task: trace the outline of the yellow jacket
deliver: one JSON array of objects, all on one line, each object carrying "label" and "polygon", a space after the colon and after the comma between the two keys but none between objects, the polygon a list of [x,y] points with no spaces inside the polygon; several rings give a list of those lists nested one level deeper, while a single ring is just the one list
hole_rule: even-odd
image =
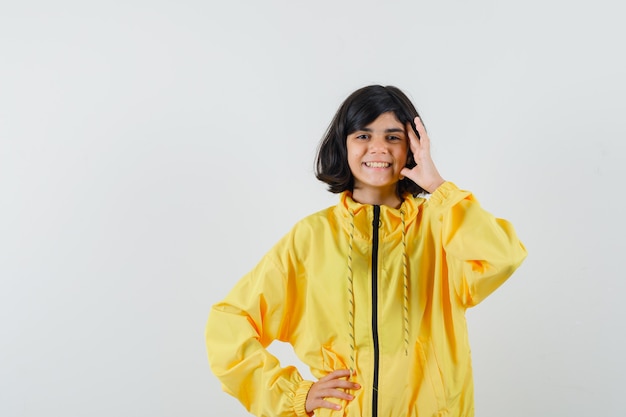
[{"label": "yellow jacket", "polygon": [[479,303],[506,280],[526,257],[526,250],[507,221],[496,218],[482,209],[472,195],[447,181],[427,199],[407,196],[400,209],[359,204],[345,191],[341,196],[340,203],[303,219],[266,254],[257,266],[239,281],[225,299],[212,307],[206,329],[206,341],[211,369],[220,380],[225,391],[234,396],[253,414],[260,417],[306,416],[304,405],[312,381],[304,381],[295,367],[283,367],[265,348],[274,340],[288,342],[317,379],[337,369],[353,369],[356,373],[351,377],[363,387],[351,393],[357,397],[349,402],[342,401],[343,410],[317,409],[314,414],[321,417],[356,416],[399,417],[474,416],[472,369],[465,316],[466,309]]}]

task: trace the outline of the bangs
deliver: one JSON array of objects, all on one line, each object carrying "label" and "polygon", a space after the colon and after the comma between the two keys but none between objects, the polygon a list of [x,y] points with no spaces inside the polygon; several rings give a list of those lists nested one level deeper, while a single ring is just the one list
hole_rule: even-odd
[{"label": "bangs", "polygon": [[402,103],[398,102],[396,98],[387,91],[383,90],[373,95],[367,95],[363,97],[356,97],[352,104],[347,108],[346,115],[345,136],[363,129],[374,121],[382,114],[390,112],[394,114],[397,120],[404,125],[412,119],[403,108]]}]

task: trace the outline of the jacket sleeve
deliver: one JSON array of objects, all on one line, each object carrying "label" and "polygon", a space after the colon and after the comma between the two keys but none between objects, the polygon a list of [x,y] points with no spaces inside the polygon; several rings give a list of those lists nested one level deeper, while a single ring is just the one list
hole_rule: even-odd
[{"label": "jacket sleeve", "polygon": [[222,384],[223,390],[235,397],[253,414],[259,417],[280,416],[307,416],[305,409],[305,400],[312,382],[304,381],[295,367],[281,367],[277,358],[265,349],[273,340],[282,339],[281,334],[288,325],[289,319],[289,302],[287,296],[291,290],[288,285],[289,277],[288,255],[276,255],[281,252],[286,253],[285,246],[286,237],[262,259],[257,266],[240,280],[223,301],[216,303],[210,311],[205,333],[208,356],[211,368]]},{"label": "jacket sleeve", "polygon": [[429,203],[439,214],[441,222],[441,235],[448,273],[448,277],[452,282],[456,292],[465,308],[477,305],[509,278],[526,257],[527,253],[525,248],[518,238],[513,227],[508,221],[496,218],[482,208],[470,192],[459,190],[453,183],[445,182],[431,195]]}]

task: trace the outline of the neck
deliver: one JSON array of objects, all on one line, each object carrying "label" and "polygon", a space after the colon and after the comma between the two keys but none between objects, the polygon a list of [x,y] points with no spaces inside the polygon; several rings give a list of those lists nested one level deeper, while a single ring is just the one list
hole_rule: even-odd
[{"label": "neck", "polygon": [[401,206],[402,202],[401,198],[395,193],[395,186],[393,192],[378,190],[364,190],[355,188],[352,193],[352,199],[362,204],[379,205],[383,205],[395,208],[399,208]]}]

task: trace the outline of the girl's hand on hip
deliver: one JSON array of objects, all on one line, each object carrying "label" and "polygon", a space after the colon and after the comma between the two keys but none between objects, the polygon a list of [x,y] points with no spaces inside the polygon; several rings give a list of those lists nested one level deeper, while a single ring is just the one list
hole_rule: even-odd
[{"label": "girl's hand on hip", "polygon": [[334,398],[352,401],[355,397],[344,390],[355,390],[360,388],[360,384],[344,379],[350,377],[350,370],[344,369],[334,371],[320,379],[312,385],[307,395],[305,406],[306,412],[310,414],[317,408],[324,408],[340,410],[341,406],[326,400],[326,398]]},{"label": "girl's hand on hip", "polygon": [[445,182],[439,173],[432,160],[430,153],[430,140],[422,123],[420,118],[416,117],[414,121],[417,131],[419,134],[419,139],[409,122],[406,128],[408,133],[410,149],[413,153],[414,159],[417,165],[411,169],[404,167],[401,172],[401,175],[410,179],[421,187],[426,191],[430,193],[434,192],[439,186]]}]

